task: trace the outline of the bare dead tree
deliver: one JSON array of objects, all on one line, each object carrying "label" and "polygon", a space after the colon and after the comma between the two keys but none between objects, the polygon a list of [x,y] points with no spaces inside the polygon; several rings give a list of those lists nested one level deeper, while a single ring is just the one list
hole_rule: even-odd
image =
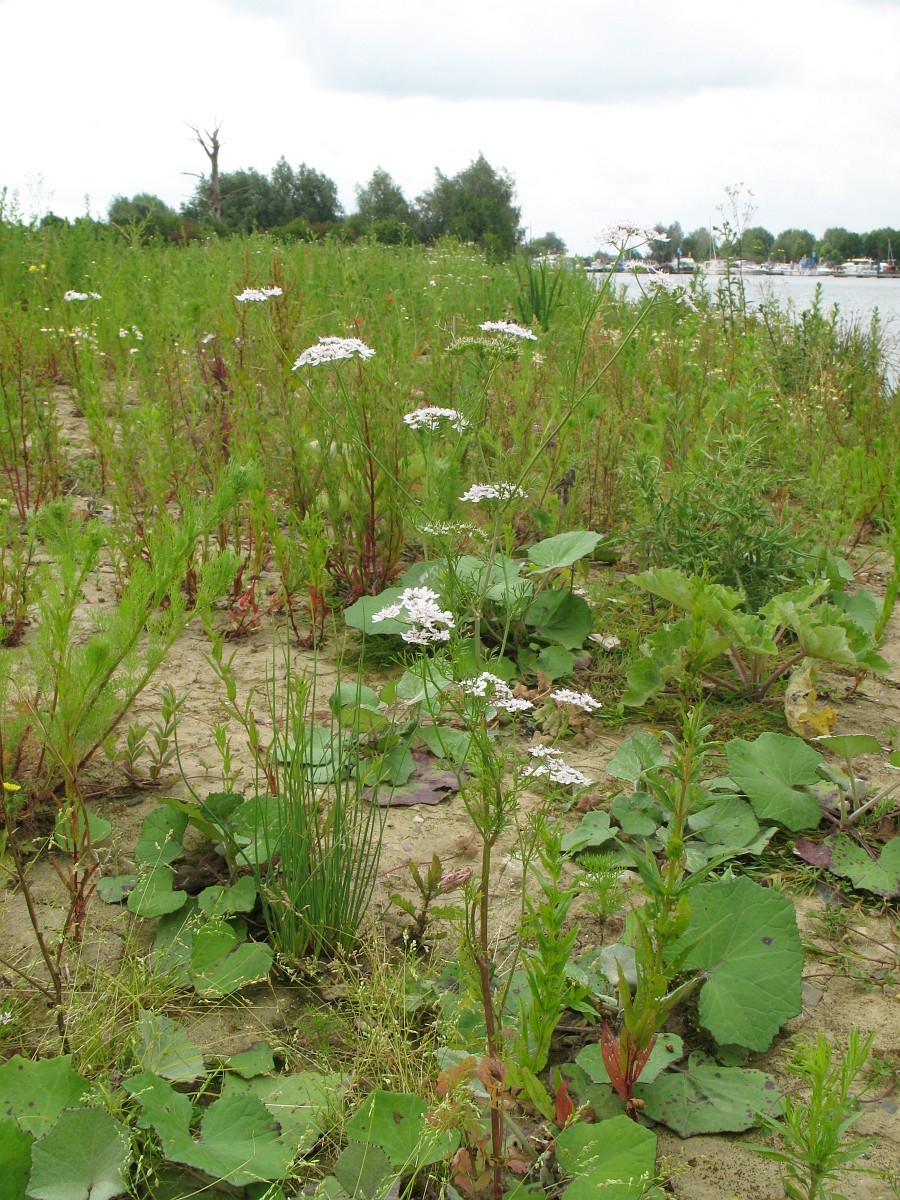
[{"label": "bare dead tree", "polygon": [[197,126],[186,123],[203,149],[210,161],[210,178],[206,189],[208,202],[213,216],[216,221],[220,221],[222,201],[219,176],[219,166],[218,157],[221,144],[218,136],[222,124],[217,122],[211,132],[207,130],[201,131]]}]

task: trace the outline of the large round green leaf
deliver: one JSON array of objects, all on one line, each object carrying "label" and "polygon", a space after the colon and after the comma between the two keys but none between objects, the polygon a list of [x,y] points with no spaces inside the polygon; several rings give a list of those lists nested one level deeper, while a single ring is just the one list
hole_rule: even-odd
[{"label": "large round green leaf", "polygon": [[129,1131],[105,1110],[97,1108],[64,1109],[51,1130],[34,1144],[32,1151],[32,1167],[28,1193],[35,1200],[111,1200],[126,1191],[123,1175],[132,1155]]},{"label": "large round green leaf", "polygon": [[654,1174],[657,1136],[623,1114],[595,1124],[578,1122],[565,1129],[557,1138],[557,1157],[561,1167],[577,1179],[566,1188],[566,1200],[596,1200],[599,1195],[605,1200],[635,1200],[646,1195]]},{"label": "large round green leaf", "polygon": [[39,1137],[46,1133],[63,1109],[77,1104],[88,1089],[88,1083],[71,1067],[71,1057],[67,1055],[35,1061],[17,1055],[0,1065],[0,1115],[15,1118],[21,1128]]},{"label": "large round green leaf", "polygon": [[757,1070],[734,1067],[724,1067],[700,1054],[691,1054],[687,1069],[667,1072],[654,1080],[641,1080],[636,1089],[636,1095],[645,1101],[644,1113],[653,1120],[664,1124],[683,1138],[705,1133],[738,1132],[751,1128],[758,1123],[758,1113],[770,1110],[780,1096],[773,1078]]},{"label": "large round green leaf", "polygon": [[588,531],[570,531],[541,541],[528,549],[529,562],[536,571],[543,573],[572,566],[578,560],[592,553],[601,538],[600,534]]},{"label": "large round green leaf", "polygon": [[736,1044],[760,1051],[766,1050],[783,1023],[800,1013],[803,954],[794,907],[786,896],[761,887],[745,877],[702,884],[691,891],[691,922],[679,941],[667,951],[666,958],[683,971],[697,970],[705,977],[699,996],[699,1019],[720,1044]]},{"label": "large round green leaf", "polygon": [[737,738],[728,743],[726,750],[730,777],[742,788],[760,819],[776,821],[793,831],[814,829],[821,820],[822,810],[817,800],[802,788],[817,782],[817,769],[823,757],[799,738],[775,733],[763,733],[753,743]]}]

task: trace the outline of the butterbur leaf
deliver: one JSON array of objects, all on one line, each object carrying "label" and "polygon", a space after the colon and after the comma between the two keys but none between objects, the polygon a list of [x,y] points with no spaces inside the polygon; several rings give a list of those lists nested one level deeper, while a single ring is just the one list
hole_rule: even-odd
[{"label": "butterbur leaf", "polygon": [[652,1119],[666,1125],[683,1138],[709,1133],[743,1131],[758,1123],[758,1113],[770,1110],[780,1097],[774,1079],[760,1071],[733,1067],[723,1067],[701,1054],[691,1054],[687,1069],[669,1072],[652,1081],[641,1079],[634,1094],[645,1102],[644,1113]]},{"label": "butterbur leaf", "polygon": [[73,821],[73,807],[61,809],[57,817],[54,830],[53,841],[61,849],[69,854],[81,853],[88,843],[92,846],[98,846],[109,837],[112,827],[109,821],[81,805],[74,805],[74,822]]},{"label": "butterbur leaf", "polygon": [[850,879],[854,888],[870,892],[888,898],[900,895],[900,837],[894,837],[884,844],[878,857],[874,860],[864,848],[858,845],[847,834],[837,833],[826,839],[826,844],[831,853],[831,862],[827,865],[832,872]]},{"label": "butterbur leaf", "polygon": [[366,1143],[373,1143],[381,1147],[396,1170],[407,1172],[440,1160],[458,1145],[458,1136],[451,1131],[440,1131],[426,1121],[427,1106],[424,1100],[413,1094],[388,1092],[379,1090],[369,1094],[346,1126],[348,1136]]},{"label": "butterbur leaf", "polygon": [[14,1118],[21,1128],[39,1138],[45,1134],[64,1108],[77,1105],[88,1090],[88,1083],[71,1067],[71,1055],[33,1061],[17,1055],[0,1065],[0,1116]]},{"label": "butterbur leaf", "polygon": [[205,1066],[202,1054],[179,1023],[161,1014],[141,1012],[137,1025],[138,1044],[135,1050],[135,1062],[140,1071],[151,1072],[165,1079],[180,1082],[191,1082],[204,1074]]},{"label": "butterbur leaf", "polygon": [[785,896],[759,886],[745,877],[700,885],[691,892],[691,922],[679,941],[666,952],[666,958],[681,971],[700,971],[705,979],[699,992],[698,1020],[720,1043],[741,1045],[757,1051],[766,1050],[783,1023],[800,1013],[803,954],[793,903]]},{"label": "butterbur leaf", "polygon": [[822,736],[817,739],[818,744],[824,748],[845,759],[852,759],[863,755],[882,754],[881,744],[874,736],[862,734],[851,735],[843,735]]},{"label": "butterbur leaf", "polygon": [[743,789],[760,820],[776,821],[793,831],[813,829],[819,824],[822,814],[820,804],[803,788],[815,784],[818,778],[817,769],[823,757],[799,738],[775,733],[762,733],[753,743],[740,739],[734,739],[728,743],[726,750],[730,777]]},{"label": "butterbur leaf", "polygon": [[28,1194],[36,1200],[111,1200],[125,1192],[124,1172],[132,1157],[129,1130],[103,1108],[64,1109],[49,1132],[35,1143],[32,1149],[32,1166]]},{"label": "butterbur leaf", "polygon": [[207,916],[226,916],[237,912],[249,913],[253,911],[257,896],[257,890],[254,878],[250,874],[240,878],[234,885],[227,887],[213,885],[204,889],[198,897],[199,908]]},{"label": "butterbur leaf", "polygon": [[576,1177],[565,1190],[566,1200],[596,1200],[599,1195],[605,1200],[638,1200],[646,1194],[654,1173],[656,1150],[656,1135],[623,1114],[592,1125],[578,1121],[564,1130],[557,1139],[557,1159],[564,1171]]},{"label": "butterbur leaf", "polygon": [[135,848],[135,861],[140,864],[152,867],[162,863],[172,863],[183,851],[182,841],[188,822],[187,814],[165,805],[151,812],[143,821],[139,840]]},{"label": "butterbur leaf", "polygon": [[161,1141],[164,1153],[169,1160],[199,1169],[224,1183],[242,1187],[257,1181],[283,1178],[295,1154],[289,1140],[281,1138],[278,1126],[260,1100],[254,1095],[228,1095],[215,1100],[204,1113],[199,1140],[194,1139],[190,1131],[193,1110],[190,1100],[152,1073],[143,1073],[124,1082],[123,1087],[139,1101],[143,1110],[137,1124],[142,1128],[154,1128]]},{"label": "butterbur leaf", "polygon": [[348,1196],[362,1200],[375,1200],[384,1195],[395,1174],[392,1164],[382,1148],[376,1144],[371,1144],[350,1140],[333,1166],[334,1175]]},{"label": "butterbur leaf", "polygon": [[637,785],[645,771],[667,765],[668,760],[657,737],[649,733],[643,732],[634,735],[622,742],[615,754],[605,768],[606,775]]},{"label": "butterbur leaf", "polygon": [[565,854],[575,854],[588,849],[596,849],[613,839],[615,835],[610,826],[610,817],[608,813],[598,810],[594,810],[585,814],[579,826],[562,837],[561,848]]},{"label": "butterbur leaf", "polygon": [[226,1069],[235,1073],[245,1079],[251,1079],[259,1075],[271,1074],[275,1069],[274,1052],[267,1042],[259,1042],[246,1051],[236,1053],[228,1058],[225,1063]]},{"label": "butterbur leaf", "polygon": [[313,1146],[323,1130],[323,1115],[330,1105],[337,1104],[348,1086],[344,1076],[335,1073],[325,1074],[313,1071],[302,1071],[287,1075],[257,1075],[250,1079],[241,1079],[231,1075],[225,1079],[222,1095],[253,1095],[263,1103],[270,1114],[277,1122],[282,1132],[298,1152],[305,1152]]},{"label": "butterbur leaf", "polygon": [[26,1194],[25,1189],[29,1178],[31,1163],[31,1149],[33,1138],[31,1134],[20,1128],[16,1121],[11,1118],[2,1118],[0,1122],[0,1176],[3,1180],[4,1196],[7,1200],[25,1200]]},{"label": "butterbur leaf", "polygon": [[184,905],[187,899],[187,893],[181,890],[175,890],[173,872],[169,866],[160,865],[154,867],[140,877],[128,896],[127,908],[136,915],[147,918],[159,917],[176,911]]},{"label": "butterbur leaf", "polygon": [[525,623],[535,628],[541,637],[571,650],[581,648],[592,628],[591,610],[584,598],[566,590],[560,589],[540,592],[529,608],[525,616]]},{"label": "butterbur leaf", "polygon": [[121,903],[130,893],[140,880],[138,875],[123,875],[112,877],[103,877],[98,881],[96,891],[101,900],[109,904]]},{"label": "butterbur leaf", "polygon": [[530,564],[535,572],[542,574],[555,570],[569,567],[582,558],[592,553],[601,539],[601,535],[590,531],[569,531],[544,540],[530,547],[527,552]]},{"label": "butterbur leaf", "polygon": [[227,922],[219,918],[214,918],[195,932],[192,946],[189,970],[191,981],[199,994],[217,996],[227,995],[250,983],[260,981],[268,976],[273,960],[272,950],[265,943],[244,941]]}]

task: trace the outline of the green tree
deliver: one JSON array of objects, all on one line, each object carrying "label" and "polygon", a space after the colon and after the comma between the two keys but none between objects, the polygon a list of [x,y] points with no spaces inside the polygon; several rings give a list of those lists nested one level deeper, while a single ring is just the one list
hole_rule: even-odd
[{"label": "green tree", "polygon": [[655,229],[665,234],[665,239],[651,240],[648,244],[647,253],[650,257],[659,262],[666,262],[677,256],[680,248],[683,257],[688,253],[684,250],[685,234],[680,223],[676,221],[669,225],[665,225],[661,222],[656,222]]},{"label": "green tree", "polygon": [[357,211],[359,217],[366,223],[386,221],[395,221],[410,225],[412,216],[411,209],[401,189],[388,172],[381,167],[377,167],[368,183],[364,185],[356,185]]},{"label": "green tree", "polygon": [[811,255],[815,247],[816,241],[815,236],[809,231],[805,229],[790,228],[779,233],[775,239],[772,249],[772,255],[776,261],[797,262]]},{"label": "green tree", "polygon": [[704,261],[714,256],[715,248],[713,237],[709,229],[705,227],[701,227],[692,231],[682,239],[682,256],[691,257],[698,261]]},{"label": "green tree", "polygon": [[862,255],[862,240],[861,236],[842,227],[833,227],[826,230],[817,247],[817,254],[822,261],[839,262]]},{"label": "green tree", "polygon": [[775,241],[774,235],[768,230],[759,226],[744,229],[740,242],[740,249],[741,257],[760,264],[768,260]]},{"label": "green tree", "polygon": [[543,257],[549,255],[564,255],[567,249],[566,244],[562,238],[553,231],[549,231],[542,236],[531,240],[525,246],[526,252],[534,257]]},{"label": "green tree", "polygon": [[490,252],[509,256],[521,239],[520,210],[513,202],[515,198],[514,180],[507,172],[494,170],[481,153],[467,168],[450,178],[437,169],[434,187],[416,199],[417,222],[421,236],[427,241],[449,235],[466,242],[475,242]]},{"label": "green tree", "polygon": [[278,219],[272,221],[271,225],[279,225],[301,218],[313,225],[325,225],[338,221],[343,214],[343,208],[338,198],[337,185],[326,175],[303,163],[294,171],[282,156],[273,169],[271,177],[272,187],[277,199]]},{"label": "green tree", "polygon": [[175,211],[157,196],[149,193],[138,193],[130,198],[120,195],[114,196],[108,207],[107,216],[110,223],[123,225],[140,223],[154,216],[163,216],[176,217]]}]

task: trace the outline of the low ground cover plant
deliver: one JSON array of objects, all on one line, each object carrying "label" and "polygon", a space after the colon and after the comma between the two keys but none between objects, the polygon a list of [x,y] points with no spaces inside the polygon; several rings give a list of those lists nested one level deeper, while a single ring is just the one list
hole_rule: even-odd
[{"label": "low ground cover plant", "polygon": [[[656,288],[637,306],[577,271],[490,263],[466,246],[284,244],[270,238],[129,246],[85,227],[35,229],[4,222],[0,351],[0,764],[3,782],[0,863],[31,927],[35,952],[2,951],[0,1161],[11,1197],[232,1196],[410,1197],[663,1196],[668,1185],[656,1157],[658,1128],[687,1137],[761,1128],[791,1196],[823,1196],[870,1146],[847,1140],[853,1092],[870,1068],[871,1040],[801,1042],[786,1073],[765,1057],[803,1011],[804,940],[789,886],[798,864],[857,905],[890,904],[899,895],[893,748],[885,735],[788,725],[777,706],[758,708],[795,671],[834,695],[890,668],[884,645],[897,587],[897,409],[873,343],[814,313],[799,325],[696,287]],[[443,803],[465,823],[461,842],[383,869],[384,836],[412,806]],[[247,1013],[283,989],[314,998],[235,1052],[215,1053],[193,1025],[212,1015]],[[137,707],[175,654],[196,655],[195,687],[163,689],[156,718]],[[129,927],[123,957],[110,975],[86,956],[105,920]],[[846,557],[866,539],[885,564],[883,588],[862,589]],[[119,844],[122,779],[130,802],[145,803],[133,845]],[[199,708],[209,747],[203,782],[189,765]],[[241,674],[255,646],[269,663],[262,685]],[[373,897],[399,939],[393,946],[372,929]],[[49,862],[61,888],[54,912],[42,871]],[[753,704],[766,728],[732,725]],[[649,232],[622,228],[621,252]]]}]

